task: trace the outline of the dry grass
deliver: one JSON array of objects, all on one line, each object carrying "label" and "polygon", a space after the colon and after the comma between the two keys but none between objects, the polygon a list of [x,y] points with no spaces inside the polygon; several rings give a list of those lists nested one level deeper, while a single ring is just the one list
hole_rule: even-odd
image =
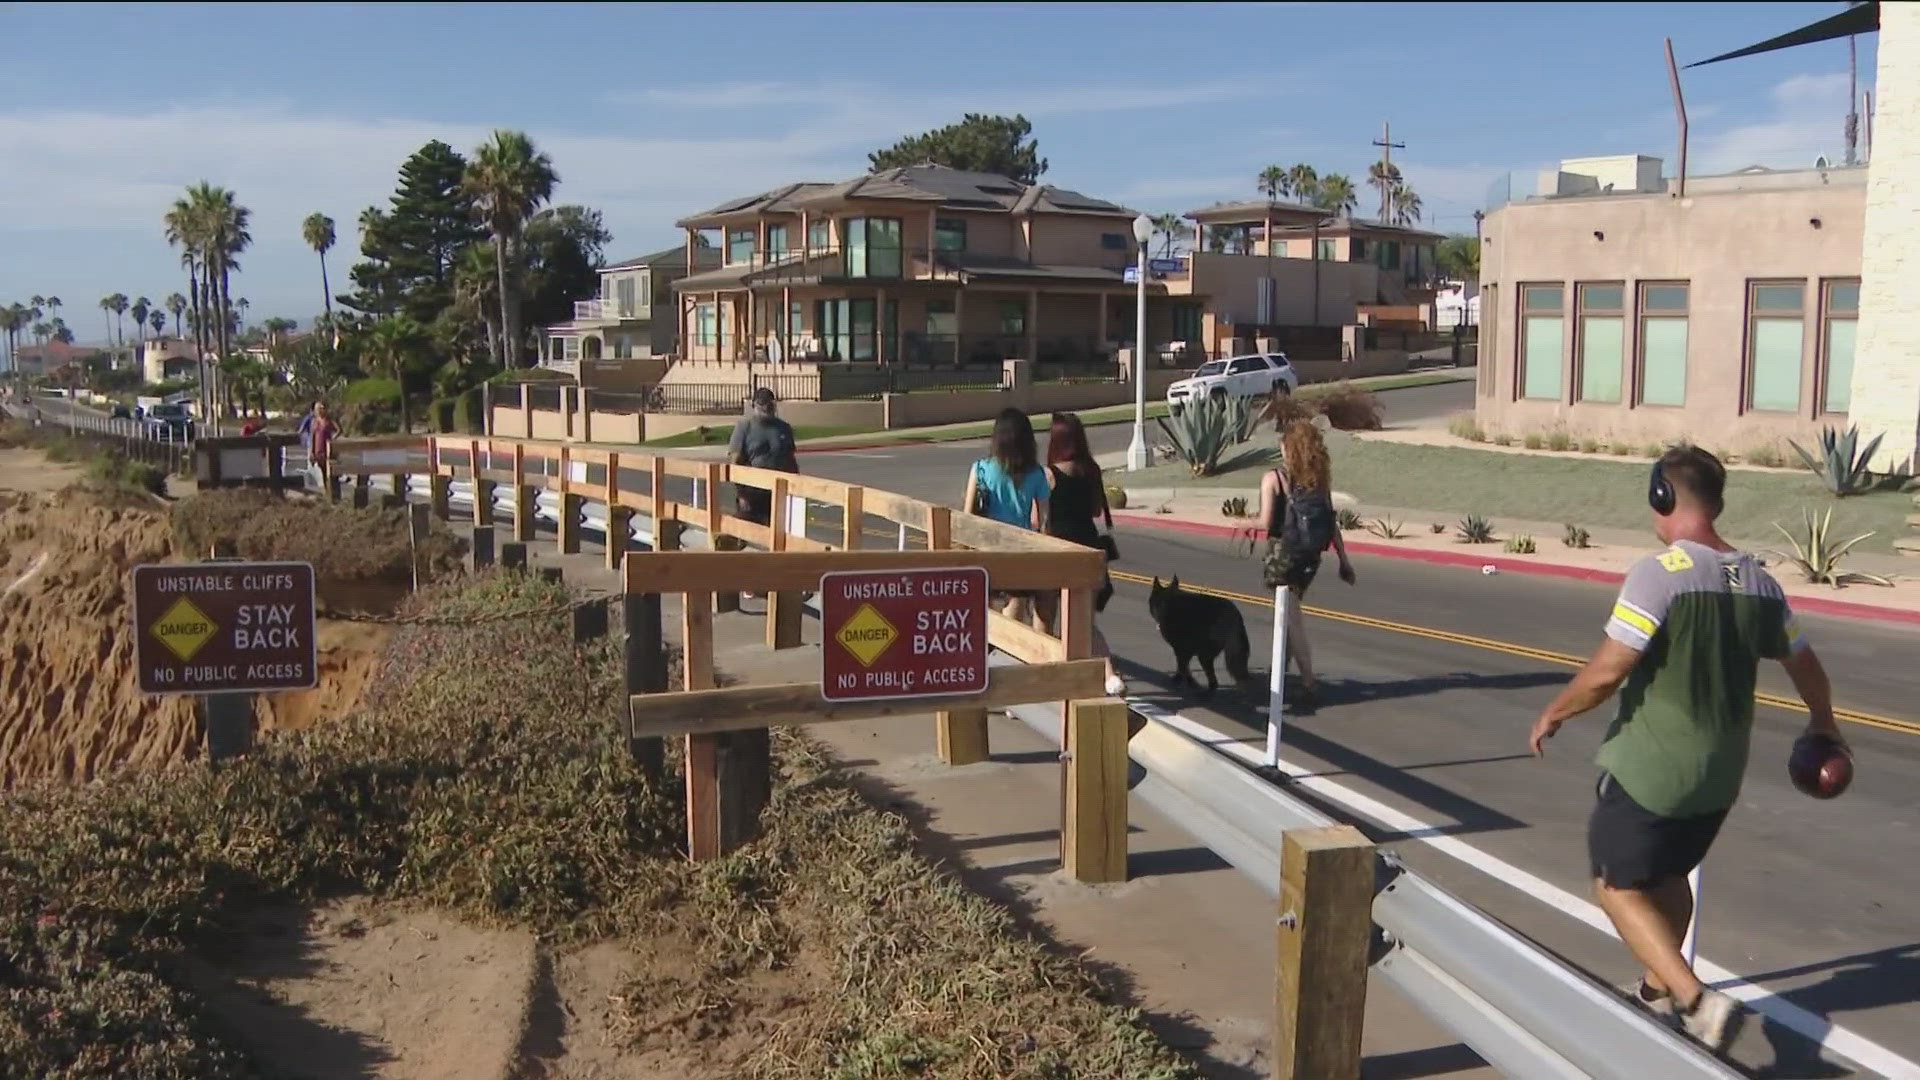
[{"label": "dry grass", "polygon": [[[1103,993],[1087,971],[1017,931],[1005,914],[916,856],[904,821],[871,808],[804,742],[779,740],[780,771],[765,837],[725,860],[695,866],[682,858],[679,783],[652,784],[639,770],[614,722],[620,670],[610,641],[575,647],[558,616],[454,627],[400,626],[362,711],[332,724],[268,739],[254,754],[216,771],[193,765],[127,777],[111,785],[17,791],[0,802],[0,1077],[242,1077],[257,1071],[196,998],[167,976],[171,960],[257,903],[353,894],[436,905],[478,922],[530,926],[551,942],[623,938],[638,952],[668,930],[698,937],[697,968],[675,978],[710,1000],[724,1000],[737,979],[811,957],[808,994],[738,1069],[708,1076],[1187,1077],[1194,1071]],[[523,608],[560,599],[555,587],[515,574],[474,579],[415,600],[423,611]],[[664,988],[631,987],[636,1002]],[[725,1010],[701,1023],[727,1025]]]}]

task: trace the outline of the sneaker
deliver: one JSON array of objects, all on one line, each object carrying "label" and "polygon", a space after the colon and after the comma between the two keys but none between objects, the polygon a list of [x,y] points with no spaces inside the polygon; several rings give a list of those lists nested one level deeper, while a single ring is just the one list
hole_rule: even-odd
[{"label": "sneaker", "polygon": [[1706,990],[1692,1008],[1687,1010],[1675,1010],[1674,1014],[1684,1032],[1716,1054],[1724,1051],[1734,1038],[1744,1017],[1739,1003],[1729,996],[1718,991]]},{"label": "sneaker", "polygon": [[1105,682],[1105,689],[1108,697],[1123,697],[1126,692],[1126,683],[1118,675],[1109,675]]},{"label": "sneaker", "polygon": [[1670,1021],[1675,1012],[1674,1000],[1670,994],[1661,991],[1657,996],[1652,996],[1649,988],[1643,978],[1619,989],[1620,993],[1633,1003],[1657,1018]]}]

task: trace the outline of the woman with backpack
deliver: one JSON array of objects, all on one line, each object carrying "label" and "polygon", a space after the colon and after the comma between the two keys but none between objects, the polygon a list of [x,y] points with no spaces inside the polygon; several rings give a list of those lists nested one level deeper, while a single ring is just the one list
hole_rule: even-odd
[{"label": "woman with backpack", "polygon": [[1301,674],[1302,692],[1294,699],[1301,710],[1311,710],[1317,705],[1318,687],[1305,634],[1301,600],[1319,570],[1323,552],[1331,545],[1339,561],[1339,577],[1351,586],[1356,579],[1339,530],[1331,498],[1330,461],[1322,435],[1310,420],[1299,420],[1288,426],[1281,439],[1281,466],[1261,478],[1260,520],[1268,535],[1262,575],[1269,589],[1286,587],[1293,597],[1285,616],[1289,655]]},{"label": "woman with backpack", "polygon": [[[1083,424],[1077,414],[1056,412],[1051,417],[1046,462],[1051,484],[1047,528],[1049,535],[1104,552],[1109,560],[1117,556],[1117,546],[1112,539],[1113,519],[1104,488],[1102,471],[1091,451]],[[1107,659],[1106,689],[1110,696],[1123,696],[1126,686],[1114,670],[1109,646],[1095,625],[1091,634],[1093,654]],[[1058,607],[1058,593],[1041,598],[1037,604],[1051,632],[1056,632],[1055,619]],[[1103,611],[1114,591],[1110,576],[1096,593],[1093,602],[1095,613]],[[1096,519],[1103,519],[1107,530],[1101,532]]]}]

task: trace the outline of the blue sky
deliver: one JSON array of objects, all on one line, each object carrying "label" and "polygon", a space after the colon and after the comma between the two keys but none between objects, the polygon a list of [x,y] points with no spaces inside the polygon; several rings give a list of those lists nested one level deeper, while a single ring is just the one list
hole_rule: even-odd
[{"label": "blue sky", "polygon": [[[316,259],[299,241],[299,220],[320,209],[338,221],[342,240],[330,260],[337,292],[357,251],[356,216],[390,194],[399,161],[431,137],[468,150],[496,126],[523,128],[550,154],[562,181],[557,197],[603,210],[619,258],[673,243],[675,217],[792,179],[838,180],[863,170],[867,151],[971,111],[1025,112],[1051,165],[1045,180],[1157,213],[1250,196],[1259,167],[1301,161],[1362,177],[1384,120],[1407,147],[1394,153],[1438,231],[1467,231],[1489,185],[1505,171],[1537,169],[1564,157],[1640,151],[1674,161],[1675,132],[1661,42],[1670,35],[1683,65],[1837,12],[1839,3],[1707,4],[915,4],[912,5],[0,5],[8,26],[0,58],[0,303],[57,294],[82,340],[101,335],[96,299],[113,291],[159,298],[184,286],[159,220],[183,186],[203,178],[231,187],[254,212],[254,242],[234,291],[253,300],[250,316],[308,318],[320,307]],[[1683,75],[1692,118],[1692,172],[1808,164],[1822,151],[1838,159],[1847,93],[1844,41],[1709,66]],[[1871,86],[1875,38],[1859,39],[1862,86]]]}]

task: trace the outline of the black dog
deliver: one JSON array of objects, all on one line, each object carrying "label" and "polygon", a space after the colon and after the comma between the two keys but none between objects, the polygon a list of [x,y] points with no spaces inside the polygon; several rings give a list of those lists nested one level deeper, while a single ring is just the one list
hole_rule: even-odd
[{"label": "black dog", "polygon": [[1223,653],[1227,672],[1241,685],[1252,681],[1248,668],[1250,645],[1243,617],[1234,603],[1223,598],[1182,591],[1177,575],[1165,586],[1155,577],[1149,599],[1149,610],[1165,641],[1173,648],[1176,664],[1172,685],[1199,686],[1188,670],[1189,661],[1196,658],[1207,675],[1208,684],[1201,696],[1210,696],[1218,687],[1213,661]]}]

